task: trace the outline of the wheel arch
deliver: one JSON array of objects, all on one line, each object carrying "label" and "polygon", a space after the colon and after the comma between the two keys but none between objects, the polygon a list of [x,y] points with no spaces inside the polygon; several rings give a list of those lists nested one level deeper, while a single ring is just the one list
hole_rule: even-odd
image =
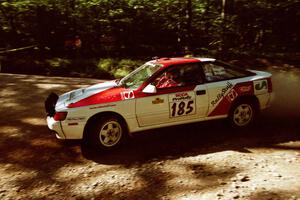
[{"label": "wheel arch", "polygon": [[112,116],[117,118],[124,126],[127,135],[128,133],[129,135],[129,130],[128,125],[126,121],[123,116],[118,113],[111,111],[107,111],[103,112],[97,113],[93,115],[88,119],[86,124],[85,125],[83,133],[83,138],[86,138],[89,131],[90,126],[98,120],[104,117]]},{"label": "wheel arch", "polygon": [[[247,127],[251,124],[253,124],[257,114],[259,114],[260,108],[259,99],[254,95],[244,95],[237,98],[232,102],[228,115],[227,119],[230,125],[234,128],[242,128]],[[236,124],[234,117],[235,108],[241,104],[250,104],[252,108],[253,106],[253,111],[251,115],[251,119],[248,120],[247,123],[243,124]]]},{"label": "wheel arch", "polygon": [[244,101],[251,101],[253,104],[256,112],[258,113],[260,110],[260,104],[258,98],[254,95],[242,95],[244,96],[240,96],[235,99],[232,103],[229,110],[229,113],[231,113],[233,109],[239,102]]}]

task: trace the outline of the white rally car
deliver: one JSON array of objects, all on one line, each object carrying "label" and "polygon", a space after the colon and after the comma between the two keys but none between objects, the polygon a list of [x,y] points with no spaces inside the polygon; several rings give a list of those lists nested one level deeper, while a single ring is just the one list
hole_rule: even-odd
[{"label": "white rally car", "polygon": [[209,58],[162,58],[147,62],[122,79],[104,82],[85,88],[75,90],[58,96],[54,93],[50,94],[45,103],[46,110],[48,114],[47,121],[49,129],[54,130],[58,139],[83,139],[89,142],[92,146],[102,150],[114,148],[120,145],[126,136],[134,132],[150,129],[214,119],[227,118],[234,127],[245,127],[252,123],[257,113],[270,105],[272,94],[271,74],[266,72],[236,68],[217,60]]}]

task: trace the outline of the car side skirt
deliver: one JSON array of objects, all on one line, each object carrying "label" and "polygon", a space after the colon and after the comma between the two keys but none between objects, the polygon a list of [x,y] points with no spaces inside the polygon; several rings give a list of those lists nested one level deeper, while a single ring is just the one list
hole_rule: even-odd
[{"label": "car side skirt", "polygon": [[172,126],[177,125],[179,125],[193,123],[204,121],[212,120],[217,119],[223,119],[228,117],[228,115],[220,115],[216,116],[206,117],[198,119],[197,119],[186,121],[181,121],[164,124],[161,124],[153,125],[145,127],[136,127],[135,129],[131,129],[131,133],[139,132],[142,131],[147,130],[160,128]]}]

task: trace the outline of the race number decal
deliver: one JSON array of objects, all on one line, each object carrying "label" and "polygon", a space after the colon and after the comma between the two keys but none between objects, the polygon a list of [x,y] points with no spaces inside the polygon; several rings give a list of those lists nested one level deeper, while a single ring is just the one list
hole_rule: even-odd
[{"label": "race number decal", "polygon": [[195,114],[196,111],[195,96],[194,92],[180,92],[182,93],[178,93],[170,95],[169,96],[169,109],[171,119],[173,117],[175,117],[182,116]]}]

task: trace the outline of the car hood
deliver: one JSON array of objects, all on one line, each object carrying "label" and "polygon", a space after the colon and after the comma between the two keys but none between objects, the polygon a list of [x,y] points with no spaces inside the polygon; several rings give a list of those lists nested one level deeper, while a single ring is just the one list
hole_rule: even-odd
[{"label": "car hood", "polygon": [[83,99],[85,99],[91,96],[99,93],[112,88],[117,87],[117,84],[115,80],[113,81],[109,81],[101,83],[100,83],[84,88],[77,89],[63,94],[59,96],[59,98],[56,104],[56,110],[61,110],[65,108],[70,104],[77,102]]}]

